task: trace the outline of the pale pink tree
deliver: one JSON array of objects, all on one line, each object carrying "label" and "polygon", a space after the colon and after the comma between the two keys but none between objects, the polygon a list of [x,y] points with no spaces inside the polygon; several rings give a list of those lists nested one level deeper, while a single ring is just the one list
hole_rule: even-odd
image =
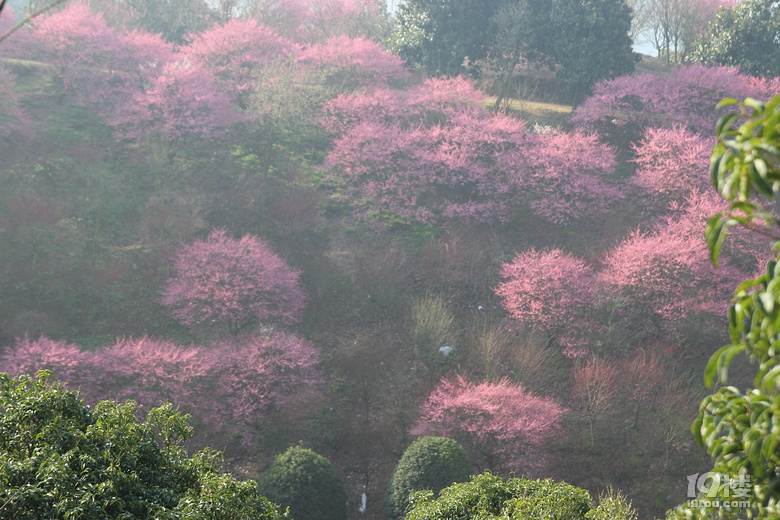
[{"label": "pale pink tree", "polygon": [[702,231],[706,216],[718,212],[723,203],[712,196],[694,194],[685,201],[685,206],[679,215],[662,222],[650,231],[637,230],[628,235],[621,243],[607,253],[599,279],[605,290],[614,292],[612,297],[624,299],[629,302],[624,311],[651,318],[657,329],[668,332],[672,331],[681,320],[698,312],[717,313],[724,311],[730,295],[739,280],[745,278],[745,273],[730,264],[725,257],[720,269],[715,269],[709,260],[709,255]]},{"label": "pale pink tree", "polygon": [[319,366],[320,358],[317,350],[308,342],[289,334],[270,332],[236,338],[206,347],[192,346],[184,347],[171,342],[147,337],[121,339],[109,346],[93,351],[82,351],[78,346],[42,337],[33,342],[24,337],[0,356],[0,370],[15,375],[24,373],[33,374],[42,369],[51,369],[57,379],[67,383],[71,389],[78,390],[90,405],[104,399],[124,400],[133,399],[147,409],[169,401],[193,415],[213,432],[244,434],[247,441],[251,439],[257,423],[315,395],[324,380]]},{"label": "pale pink tree", "polygon": [[506,379],[495,382],[475,384],[459,376],[440,381],[421,407],[421,417],[411,431],[412,435],[440,435],[454,438],[485,458],[489,468],[528,472],[543,467],[546,461],[544,443],[560,429],[560,421],[566,410],[552,399],[535,395]]},{"label": "pale pink tree", "polygon": [[597,419],[605,414],[614,404],[614,399],[617,388],[617,372],[614,364],[599,357],[591,356],[584,361],[575,364],[574,375],[573,396],[579,403],[586,415],[589,427],[589,443],[592,448],[595,441],[595,424]]},{"label": "pale pink tree", "polygon": [[253,425],[287,406],[313,395],[323,380],[319,365],[319,354],[310,343],[294,336],[277,332],[244,336],[205,347],[183,347],[167,341],[149,338],[125,339],[95,353],[93,362],[103,375],[96,378],[95,383],[100,392],[118,399],[133,399],[146,406],[156,406],[163,402],[170,401],[196,416],[214,431],[248,433],[250,439]]},{"label": "pale pink tree", "polygon": [[523,122],[507,115],[488,112],[482,107],[484,96],[463,78],[442,78],[429,80],[405,93],[380,88],[368,94],[338,97],[325,106],[324,126],[337,136],[326,162],[333,184],[346,188],[347,198],[359,213],[382,217],[388,212],[413,220],[432,223],[453,219],[468,221],[506,221],[516,207],[529,205],[543,219],[560,225],[604,211],[611,202],[622,197],[621,192],[612,186],[616,162],[614,149],[600,142],[597,135],[579,130],[568,132],[557,130],[541,133],[530,133]]},{"label": "pale pink tree", "polygon": [[514,152],[511,160],[519,164],[527,163],[527,168],[519,170],[516,180],[519,189],[537,215],[548,221],[558,224],[565,224],[584,216],[602,213],[607,210],[610,204],[623,197],[622,191],[610,183],[610,179],[615,170],[617,163],[614,150],[608,145],[601,143],[597,134],[576,129],[572,131],[554,130],[533,134],[525,148]]},{"label": "pale pink tree", "polygon": [[516,188],[513,182],[517,166],[508,154],[525,143],[527,136],[524,123],[516,119],[478,109],[482,96],[468,81],[456,78],[430,80],[406,93],[379,90],[371,94],[338,98],[326,108],[326,126],[339,134],[326,161],[331,184],[344,187],[349,201],[358,215],[381,220],[389,213],[431,224],[451,219],[474,221],[505,220]]},{"label": "pale pink tree", "polygon": [[251,235],[246,235],[240,239],[230,238],[222,228],[211,232],[207,238],[181,247],[174,261],[175,276],[168,281],[160,302],[170,309],[176,319],[188,326],[218,324],[226,324],[234,334],[249,324],[273,322],[290,323],[298,319],[303,308],[305,297],[299,286],[299,273],[291,268],[260,239]]},{"label": "pale pink tree", "polygon": [[167,139],[169,141],[179,141],[189,138],[212,138],[224,135],[232,125],[244,119],[232,107],[229,97],[216,87],[213,75],[201,68],[196,67],[186,62],[171,62],[163,67],[159,75],[152,79],[148,89],[136,95],[132,103],[126,103],[109,117],[108,121],[117,131],[120,136],[133,140],[139,140],[148,136]]},{"label": "pale pink tree", "polygon": [[[372,121],[404,128],[428,127],[445,124],[456,113],[471,112],[484,106],[485,95],[476,89],[471,82],[461,77],[443,78],[428,78],[418,85],[402,91],[379,88],[366,93],[339,96],[325,105],[323,123],[329,130],[338,136],[350,131],[353,127],[363,122]],[[478,118],[487,118],[488,112],[477,111]]]},{"label": "pale pink tree", "polygon": [[632,76],[623,76],[597,83],[592,89],[592,94],[577,110],[571,119],[575,124],[598,131],[612,141],[620,143],[634,142],[640,139],[646,127],[671,127],[681,125],[696,133],[711,135],[719,115],[715,105],[725,97],[767,99],[777,92],[780,80],[775,78],[759,79],[741,74],[737,69],[724,67],[706,67],[699,64],[674,68],[669,75],[657,75],[650,73],[643,73]]},{"label": "pale pink tree", "polygon": [[259,420],[316,394],[324,379],[319,367],[320,355],[311,343],[293,335],[280,332],[254,334],[220,342],[203,353],[212,358],[217,374],[212,374],[213,390],[221,401],[222,407],[211,411],[224,427],[233,422],[244,424],[256,424]]},{"label": "pale pink tree", "polygon": [[709,188],[709,153],[714,143],[713,139],[705,138],[681,126],[676,125],[671,127],[651,128],[647,129],[642,140],[634,145],[634,162],[638,165],[634,180],[645,192],[650,194],[650,200],[654,205],[676,203],[680,204],[695,191],[704,192]]},{"label": "pale pink tree", "polygon": [[195,67],[206,69],[216,77],[221,88],[225,91],[241,106],[246,106],[248,94],[252,91],[253,83],[259,73],[269,64],[290,59],[296,53],[297,45],[277,35],[272,29],[260,24],[255,19],[232,19],[226,23],[214,26],[192,37],[191,41],[179,50],[178,59],[187,61]]},{"label": "pale pink tree", "polygon": [[134,103],[150,82],[173,57],[173,48],[159,36],[135,31],[119,32],[108,26],[101,14],[95,13],[84,3],[71,3],[63,10],[46,16],[35,27],[36,44],[41,54],[39,58],[54,65],[55,74],[66,94],[76,101],[85,105],[102,117],[109,117],[122,107]]},{"label": "pale pink tree", "polygon": [[156,339],[144,336],[140,338],[125,338],[117,340],[114,344],[95,351],[89,360],[94,376],[90,382],[83,382],[92,386],[91,394],[99,394],[104,398],[119,400],[132,399],[147,408],[169,402],[185,407],[187,411],[198,412],[197,407],[191,406],[204,393],[202,387],[205,378],[209,377],[213,370],[213,361],[204,355],[203,349],[198,347],[183,347],[170,341]]},{"label": "pale pink tree", "polygon": [[83,367],[88,362],[89,354],[84,352],[76,345],[58,340],[53,340],[45,336],[41,336],[36,340],[30,340],[28,336],[17,339],[15,345],[6,349],[0,356],[0,372],[4,372],[14,375],[27,374],[34,375],[40,370],[51,370],[56,378],[60,380],[78,384],[81,378]]},{"label": "pale pink tree", "polygon": [[476,221],[505,220],[508,214],[508,205],[517,190],[513,183],[515,165],[508,161],[498,162],[499,157],[523,144],[526,138],[524,123],[503,115],[484,117],[481,113],[471,110],[449,114],[446,125],[408,127],[404,124],[385,125],[375,120],[366,120],[356,125],[336,141],[325,163],[331,172],[329,182],[342,186],[357,214],[380,220],[389,213],[400,215],[406,219],[432,223],[453,219]]},{"label": "pale pink tree", "polygon": [[588,316],[593,302],[594,272],[585,262],[561,250],[537,251],[532,249],[516,255],[512,262],[503,264],[500,273],[503,280],[495,290],[510,318],[521,327],[544,334],[561,346],[567,348],[574,348],[587,344]]},{"label": "pale pink tree", "polygon": [[342,92],[347,92],[362,88],[373,88],[386,85],[399,86],[411,76],[401,59],[396,55],[384,50],[380,44],[362,37],[351,38],[345,35],[341,35],[329,39],[325,42],[312,44],[303,50],[298,56],[298,61],[306,66],[313,67],[325,74],[327,83]]}]

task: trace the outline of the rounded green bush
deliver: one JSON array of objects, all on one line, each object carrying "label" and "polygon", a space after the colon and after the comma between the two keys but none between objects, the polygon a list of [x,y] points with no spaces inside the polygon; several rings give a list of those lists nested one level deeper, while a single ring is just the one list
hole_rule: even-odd
[{"label": "rounded green bush", "polygon": [[[536,480],[512,478],[504,480],[487,472],[473,477],[469,482],[454,484],[442,490],[437,498],[431,491],[421,491],[413,494],[406,520],[436,520],[501,518],[507,520],[552,519],[561,520],[586,520],[586,515],[591,509],[592,503],[588,491],[564,483],[551,480]],[[607,516],[598,516],[599,520]]]},{"label": "rounded green bush", "polygon": [[412,492],[427,489],[437,493],[442,489],[454,483],[467,481],[471,474],[470,464],[463,448],[454,440],[442,437],[423,437],[411,444],[403,454],[393,473],[389,484],[385,502],[385,515],[394,520],[403,519],[409,505],[409,497]]},{"label": "rounded green bush", "polygon": [[347,516],[346,491],[342,479],[327,459],[311,450],[300,447],[292,447],[283,453],[277,456],[258,482],[259,493],[283,507],[289,507],[291,515],[295,520],[345,520]]}]

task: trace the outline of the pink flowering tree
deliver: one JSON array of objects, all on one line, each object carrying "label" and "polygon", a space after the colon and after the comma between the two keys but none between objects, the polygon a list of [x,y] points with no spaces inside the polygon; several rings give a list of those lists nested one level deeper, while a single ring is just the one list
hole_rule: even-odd
[{"label": "pink flowering tree", "polygon": [[566,224],[585,216],[602,213],[607,210],[610,204],[623,197],[622,191],[613,185],[613,174],[617,164],[614,150],[609,146],[601,143],[597,134],[576,129],[572,131],[553,130],[534,134],[530,137],[526,147],[513,153],[512,161],[518,164],[527,163],[526,169],[518,171],[516,179],[520,192],[537,215],[548,221],[558,224]]},{"label": "pink flowering tree", "polygon": [[516,255],[512,262],[503,264],[500,273],[503,280],[494,291],[501,298],[503,307],[516,324],[528,330],[542,333],[566,349],[574,349],[585,344],[587,339],[585,328],[593,299],[594,283],[594,271],[585,262],[557,249],[546,251],[537,251],[532,249]]},{"label": "pink flowering tree", "polygon": [[68,383],[71,389],[78,389],[90,404],[108,398],[118,400],[133,399],[148,409],[169,401],[195,416],[214,432],[247,434],[244,440],[250,440],[258,422],[295,403],[299,403],[315,394],[323,379],[319,366],[319,354],[310,343],[291,335],[276,332],[251,335],[205,347],[183,347],[168,341],[144,337],[139,339],[127,338],[99,350],[82,352],[78,346],[42,337],[38,341],[20,340],[0,357],[0,370],[16,375],[23,373],[33,374],[42,369],[52,370],[56,378]]},{"label": "pink flowering tree", "polygon": [[118,399],[133,399],[147,406],[156,406],[169,400],[189,412],[218,432],[251,432],[254,424],[287,405],[312,395],[323,380],[319,367],[319,355],[311,344],[294,336],[278,333],[250,335],[206,347],[182,347],[169,342],[147,338],[122,340],[96,353],[93,362],[106,375],[97,379],[97,386],[102,393]]},{"label": "pink flowering tree", "polygon": [[227,95],[217,88],[212,74],[205,70],[185,62],[171,62],[163,67],[159,75],[152,79],[148,89],[136,95],[131,103],[125,104],[111,116],[108,120],[120,136],[133,140],[140,140],[149,136],[180,142],[189,138],[212,138],[224,135],[234,123],[242,120],[241,116],[234,110]]},{"label": "pink flowering tree", "polygon": [[611,293],[611,298],[621,299],[627,303],[622,310],[650,320],[657,330],[669,332],[674,330],[677,324],[694,312],[715,313],[724,312],[731,292],[738,281],[746,277],[744,273],[724,259],[720,268],[716,269],[710,264],[707,246],[701,231],[707,216],[717,211],[723,205],[713,197],[694,194],[686,201],[686,205],[680,215],[659,224],[655,229],[648,231],[634,231],[606,255],[599,280],[605,290]]},{"label": "pink flowering tree", "polygon": [[54,65],[55,75],[67,95],[77,102],[83,104],[101,117],[110,117],[117,111],[136,102],[149,83],[173,57],[172,47],[159,36],[135,31],[119,32],[108,26],[101,14],[94,13],[85,3],[69,3],[65,9],[47,16],[35,25],[35,46],[38,50],[38,58]]},{"label": "pink flowering tree", "polygon": [[649,201],[653,206],[674,204],[681,205],[694,191],[703,192],[707,190],[709,183],[709,152],[714,142],[681,126],[649,128],[645,131],[643,139],[634,145],[634,161],[637,166],[636,174],[633,180],[645,193],[650,195]]},{"label": "pink flowering tree", "polygon": [[191,41],[179,51],[179,58],[187,61],[197,68],[203,68],[215,76],[218,84],[239,106],[246,107],[256,76],[269,64],[290,59],[297,49],[296,45],[278,35],[271,29],[252,19],[232,19],[226,23],[215,26],[192,37]]},{"label": "pink flowering tree", "polygon": [[233,111],[227,94],[216,88],[214,76],[205,68],[189,62],[186,57],[175,54],[172,47],[159,36],[136,31],[117,31],[108,25],[101,14],[95,13],[84,3],[70,3],[65,9],[45,17],[36,27],[35,32],[41,60],[52,63],[55,75],[65,94],[114,126],[120,137],[136,140],[152,135],[172,141],[194,136],[212,138],[225,132],[229,126],[241,118]]},{"label": "pink flowering tree", "polygon": [[341,92],[348,92],[361,88],[391,85],[399,86],[411,76],[406,69],[402,60],[396,55],[384,50],[380,44],[362,37],[351,38],[345,35],[339,35],[324,42],[310,45],[299,54],[298,61],[307,66],[316,68],[326,74],[326,82]]},{"label": "pink flowering tree", "polygon": [[724,97],[767,99],[780,89],[780,79],[769,79],[755,78],[741,74],[737,69],[722,67],[706,67],[699,64],[675,68],[670,75],[661,76],[648,73],[620,77],[598,83],[592,88],[592,94],[577,110],[571,119],[575,124],[598,131],[614,143],[635,142],[640,139],[645,127],[670,127],[681,125],[701,135],[710,135],[719,116],[716,105]]},{"label": "pink flowering tree", "polygon": [[524,124],[507,116],[484,117],[473,110],[450,115],[447,125],[410,128],[399,125],[386,125],[374,120],[362,122],[336,141],[326,163],[331,172],[329,182],[343,193],[358,215],[382,221],[392,214],[399,215],[406,220],[433,223],[455,218],[474,221],[504,220],[508,213],[508,203],[516,192],[512,181],[514,170],[509,164],[497,164],[496,157],[520,145],[525,139]]},{"label": "pink flowering tree", "polygon": [[339,134],[325,164],[330,171],[329,183],[341,192],[359,216],[381,220],[392,214],[407,220],[433,223],[452,218],[481,221],[503,218],[507,215],[507,203],[515,192],[511,179],[515,166],[497,159],[526,141],[525,123],[506,116],[494,115],[476,108],[482,97],[467,81],[457,78],[429,80],[405,94],[384,90],[370,94],[338,98],[326,108],[326,126]]},{"label": "pink flowering tree", "polygon": [[211,376],[214,391],[224,406],[209,410],[214,421],[226,426],[232,422],[252,425],[270,415],[316,394],[324,379],[319,367],[320,355],[311,343],[292,335],[279,332],[263,334],[255,334],[221,342],[209,349],[214,359],[216,374]]},{"label": "pink flowering tree", "polygon": [[582,217],[603,212],[610,202],[620,198],[622,193],[612,186],[616,160],[612,148],[599,142],[598,136],[581,130],[530,133],[523,122],[507,115],[488,112],[482,107],[484,96],[461,78],[429,80],[405,93],[382,89],[366,94],[338,97],[326,105],[324,126],[337,136],[326,162],[330,183],[360,216],[380,219],[390,214],[431,224],[454,219],[465,221],[507,221],[516,208],[530,206],[539,217],[557,224],[567,224]]},{"label": "pink flowering tree", "polygon": [[83,370],[89,359],[89,354],[84,352],[76,345],[42,336],[35,340],[31,340],[26,336],[17,340],[14,346],[6,349],[0,356],[0,371],[13,375],[26,374],[34,375],[40,370],[51,370],[57,379],[78,384],[83,376]]},{"label": "pink flowering tree", "polygon": [[160,302],[170,309],[176,319],[188,326],[203,324],[227,324],[233,334],[251,324],[272,322],[289,323],[297,321],[303,308],[305,297],[299,286],[299,273],[291,268],[263,242],[259,238],[249,235],[236,239],[229,237],[225,230],[218,229],[211,232],[207,238],[182,247],[177,254],[174,262],[175,276],[168,281]]},{"label": "pink flowering tree", "polygon": [[421,417],[410,432],[415,435],[440,435],[454,438],[473,453],[481,455],[487,462],[487,468],[526,472],[543,467],[545,463],[544,446],[547,439],[558,431],[565,409],[551,399],[534,395],[521,387],[505,379],[494,383],[472,383],[460,377],[441,380],[421,407]]},{"label": "pink flowering tree", "polygon": [[[380,122],[388,125],[396,124],[404,128],[423,127],[445,124],[453,115],[483,107],[485,95],[476,89],[471,82],[461,77],[443,78],[429,78],[420,84],[405,91],[392,90],[385,88],[378,88],[366,94],[341,95],[325,105],[323,123],[326,128],[338,136],[347,132],[359,123],[370,121]],[[487,113],[479,116],[486,117]]]}]

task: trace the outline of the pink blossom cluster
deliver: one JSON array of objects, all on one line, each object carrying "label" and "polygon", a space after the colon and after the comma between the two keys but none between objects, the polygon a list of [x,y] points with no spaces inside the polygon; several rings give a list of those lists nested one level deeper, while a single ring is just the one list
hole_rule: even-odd
[{"label": "pink blossom cluster", "polygon": [[637,305],[645,305],[667,323],[673,323],[694,312],[724,313],[733,288],[748,275],[729,263],[728,258],[724,258],[719,269],[710,263],[709,254],[703,231],[705,219],[723,209],[722,201],[714,196],[694,194],[687,203],[686,211],[678,217],[673,217],[648,232],[635,231],[609,252],[604,260],[600,277],[601,283],[623,297],[628,297]]},{"label": "pink blossom cluster", "polygon": [[319,43],[311,44],[299,53],[298,62],[308,67],[313,67],[325,73],[328,81],[343,90],[354,90],[358,88],[372,88],[389,85],[398,86],[409,79],[410,75],[403,62],[398,56],[383,49],[380,44],[360,36],[353,38],[343,34]]},{"label": "pink blossom cluster", "polygon": [[[517,325],[546,335],[568,351],[584,347],[595,340],[610,325],[599,321],[596,305],[610,302],[619,313],[629,313],[652,320],[667,332],[672,333],[681,320],[695,313],[719,314],[724,312],[731,293],[739,281],[753,274],[751,270],[757,261],[734,260],[730,250],[726,248],[719,269],[712,266],[702,229],[706,218],[724,209],[723,202],[714,195],[702,195],[695,191],[678,205],[671,205],[672,216],[659,221],[649,230],[635,230],[609,251],[593,266],[560,250],[538,251],[532,249],[517,255],[513,261],[503,265],[501,271],[503,280],[495,290],[508,314]],[[756,256],[762,248],[755,246],[740,254]]]},{"label": "pink blossom cluster", "polygon": [[405,92],[381,89],[365,94],[339,96],[325,106],[324,126],[337,136],[326,161],[331,185],[352,205],[358,215],[380,219],[392,213],[409,220],[433,223],[456,218],[473,221],[507,220],[512,210],[520,205],[530,205],[541,218],[557,223],[564,223],[590,213],[599,213],[622,195],[607,182],[616,165],[614,150],[600,142],[597,136],[578,130],[535,134],[528,131],[525,122],[503,114],[490,113],[482,108],[482,94],[463,78],[431,79]]},{"label": "pink blossom cluster", "polygon": [[558,343],[570,349],[580,344],[585,340],[578,327],[588,319],[588,310],[593,299],[594,281],[595,276],[592,268],[583,261],[558,249],[539,251],[532,249],[517,254],[512,262],[503,264],[500,272],[503,282],[494,290],[502,300],[503,307],[511,317],[523,326],[556,337]]},{"label": "pink blossom cluster", "polygon": [[524,159],[529,165],[524,177],[517,179],[522,194],[533,194],[528,203],[541,218],[557,224],[563,224],[586,215],[605,212],[613,203],[624,196],[622,191],[609,182],[610,174],[615,170],[617,163],[614,150],[609,146],[601,142],[597,134],[577,129],[570,131],[554,130],[550,132],[533,134],[522,158],[514,159],[519,163]]},{"label": "pink blossom cluster", "polygon": [[651,128],[647,129],[642,140],[634,145],[634,162],[638,165],[634,180],[636,184],[651,194],[654,203],[668,205],[675,202],[680,203],[695,191],[702,192],[709,190],[709,153],[714,143],[713,139],[703,137],[678,124],[671,127]]},{"label": "pink blossom cluster", "polygon": [[472,383],[460,376],[440,381],[421,407],[421,417],[411,431],[412,435],[439,435],[451,437],[501,465],[503,469],[526,472],[543,467],[545,463],[544,443],[560,429],[560,420],[566,410],[551,399],[534,395],[520,386],[505,379],[495,382]]},{"label": "pink blossom cluster", "polygon": [[0,371],[15,375],[24,373],[33,374],[42,369],[52,370],[57,379],[67,382],[70,389],[78,389],[89,403],[111,398],[117,400],[133,399],[147,408],[170,402],[204,422],[213,430],[241,432],[281,408],[312,395],[324,380],[319,367],[319,354],[309,342],[280,332],[244,336],[205,347],[196,346],[182,347],[171,342],[147,337],[122,339],[110,346],[93,351],[82,351],[78,346],[42,337],[34,341],[24,337],[0,356]]},{"label": "pink blossom cluster", "polygon": [[697,64],[684,66],[674,69],[671,74],[663,76],[650,73],[641,73],[634,76],[623,76],[597,83],[592,90],[592,94],[577,110],[571,121],[583,127],[609,134],[626,131],[635,132],[647,127],[671,127],[681,125],[696,133],[711,135],[719,115],[715,105],[725,97],[767,99],[780,90],[780,78],[756,78],[744,75],[734,68],[724,67],[708,67]]},{"label": "pink blossom cluster", "polygon": [[174,261],[175,275],[168,282],[161,300],[162,304],[170,308],[175,318],[187,325],[220,323],[229,325],[234,332],[255,321],[262,323],[273,321],[288,323],[297,321],[304,306],[305,297],[298,284],[299,273],[292,269],[261,240],[251,235],[246,235],[240,239],[229,237],[224,229],[216,229],[206,238],[181,247]]},{"label": "pink blossom cluster", "polygon": [[138,141],[151,136],[173,139],[222,137],[236,123],[246,121],[258,83],[271,64],[291,66],[297,62],[304,69],[325,70],[330,81],[344,90],[402,83],[409,75],[398,57],[383,50],[380,45],[361,36],[358,31],[336,31],[322,39],[298,38],[304,46],[287,39],[265,24],[287,13],[297,17],[295,22],[312,30],[366,17],[378,16],[378,4],[373,0],[319,0],[312,2],[269,2],[257,8],[260,19],[235,19],[190,36],[187,44],[175,48],[158,35],[117,29],[108,25],[102,14],[93,12],[86,3],[70,3],[62,10],[46,15],[32,29],[20,32],[20,38],[30,40],[23,56],[52,64],[55,77],[66,95],[109,123],[120,138]]},{"label": "pink blossom cluster", "polygon": [[194,67],[203,69],[214,75],[222,89],[228,93],[233,100],[246,105],[246,95],[251,92],[255,78],[260,71],[270,64],[291,59],[298,51],[298,45],[281,37],[272,30],[252,19],[232,19],[227,23],[214,26],[199,34],[192,36],[190,43],[179,50],[179,59],[185,61]]},{"label": "pink blossom cluster", "polygon": [[189,61],[159,36],[138,31],[118,31],[108,25],[101,14],[93,12],[85,3],[69,3],[63,10],[44,16],[25,36],[30,42],[28,55],[54,65],[54,75],[66,94],[75,102],[82,104],[116,128],[119,136],[136,140],[151,134],[177,139],[188,136],[217,136],[241,118],[232,108],[229,98],[217,88],[213,74]]}]

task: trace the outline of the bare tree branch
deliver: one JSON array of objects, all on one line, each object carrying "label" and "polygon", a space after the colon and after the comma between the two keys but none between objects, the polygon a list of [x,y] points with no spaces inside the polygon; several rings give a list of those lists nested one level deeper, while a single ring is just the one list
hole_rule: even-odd
[{"label": "bare tree branch", "polygon": [[[49,4],[45,5],[34,12],[29,14],[22,20],[0,36],[0,43],[33,19],[67,0],[54,0]],[[0,3],[0,11],[5,4],[5,0]]]}]

